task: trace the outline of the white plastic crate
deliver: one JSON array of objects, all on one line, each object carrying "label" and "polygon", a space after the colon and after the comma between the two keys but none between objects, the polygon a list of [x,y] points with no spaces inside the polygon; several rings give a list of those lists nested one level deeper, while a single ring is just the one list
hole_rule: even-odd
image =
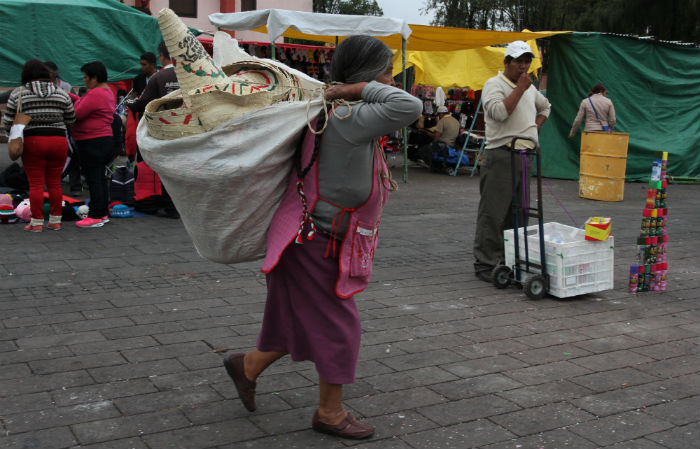
[{"label": "white plastic crate", "polygon": [[[613,288],[614,256],[614,239],[611,235],[606,242],[586,241],[584,230],[553,222],[543,224],[547,272],[550,277],[549,294],[562,298],[588,293],[603,291]],[[540,263],[539,233],[537,225],[527,227],[528,241],[529,261],[538,264]],[[514,230],[505,230],[504,241],[506,265],[512,269],[515,260],[514,241]],[[523,228],[519,228],[519,257],[524,260],[525,252]],[[528,274],[523,272],[522,283],[527,279]]]}]

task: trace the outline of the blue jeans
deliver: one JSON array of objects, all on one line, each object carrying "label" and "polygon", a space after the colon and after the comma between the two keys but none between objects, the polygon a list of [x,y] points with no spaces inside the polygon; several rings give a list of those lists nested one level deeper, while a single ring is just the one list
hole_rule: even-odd
[{"label": "blue jeans", "polygon": [[90,195],[89,212],[88,217],[100,219],[108,214],[108,203],[109,199],[108,184],[105,174],[105,166],[112,161],[113,153],[113,136],[108,136],[76,141],[78,149],[81,170],[86,179]]}]

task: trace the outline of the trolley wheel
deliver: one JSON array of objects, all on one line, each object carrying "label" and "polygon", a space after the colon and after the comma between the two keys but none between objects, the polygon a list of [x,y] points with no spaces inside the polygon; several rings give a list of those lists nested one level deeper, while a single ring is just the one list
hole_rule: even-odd
[{"label": "trolley wheel", "polygon": [[509,286],[511,282],[511,270],[508,266],[504,265],[497,265],[492,271],[492,279],[494,284],[496,288],[503,289]]},{"label": "trolley wheel", "polygon": [[451,176],[456,176],[457,172],[457,170],[452,168],[449,168],[447,171],[448,175]]},{"label": "trolley wheel", "polygon": [[542,299],[545,293],[545,283],[544,278],[540,275],[535,275],[528,278],[525,283],[524,288],[526,294],[529,298],[533,300],[537,300]]}]

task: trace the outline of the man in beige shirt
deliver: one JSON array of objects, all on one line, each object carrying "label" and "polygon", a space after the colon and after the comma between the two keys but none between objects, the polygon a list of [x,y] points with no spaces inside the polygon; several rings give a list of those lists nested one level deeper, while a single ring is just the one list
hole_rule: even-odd
[{"label": "man in beige shirt", "polygon": [[440,106],[437,111],[440,118],[437,124],[432,130],[426,129],[423,130],[424,133],[429,135],[438,141],[446,144],[450,147],[454,148],[455,142],[459,134],[460,128],[460,122],[450,114],[447,107],[443,106]]},{"label": "man in beige shirt", "polygon": [[[482,92],[482,101],[484,110],[487,142],[480,168],[480,197],[473,250],[475,273],[478,278],[488,282],[492,281],[491,270],[504,262],[503,230],[512,228],[512,182],[510,145],[514,137],[521,136],[530,138],[537,142],[539,129],[548,117],[551,109],[549,101],[533,86],[528,74],[534,53],[524,41],[515,41],[507,45],[504,61],[504,70],[486,82]],[[532,147],[535,143],[522,140],[515,143],[518,148]],[[516,189],[520,192],[520,164],[516,164]]]}]

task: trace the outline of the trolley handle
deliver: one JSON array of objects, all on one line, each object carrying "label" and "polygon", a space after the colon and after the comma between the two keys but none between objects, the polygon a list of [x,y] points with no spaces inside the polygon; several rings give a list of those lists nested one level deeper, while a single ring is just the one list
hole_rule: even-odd
[{"label": "trolley handle", "polygon": [[510,147],[512,151],[518,151],[520,150],[515,150],[516,148],[516,142],[520,140],[529,141],[533,143],[534,145],[533,149],[528,149],[528,153],[531,154],[539,154],[539,142],[534,139],[530,137],[524,136],[514,136],[511,142]]}]

